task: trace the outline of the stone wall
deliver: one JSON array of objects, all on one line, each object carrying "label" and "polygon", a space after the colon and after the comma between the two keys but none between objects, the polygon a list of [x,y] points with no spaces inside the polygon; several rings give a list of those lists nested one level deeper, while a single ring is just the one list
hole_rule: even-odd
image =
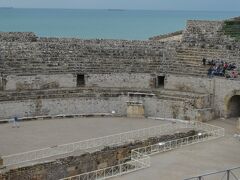
[{"label": "stone wall", "polygon": [[174,90],[191,92],[204,93],[213,94],[213,83],[212,79],[208,78],[196,77],[187,76],[189,77],[178,75],[169,75],[166,77],[165,84],[165,88],[168,89]]},{"label": "stone wall", "polygon": [[228,103],[232,96],[236,95],[240,95],[240,84],[238,80],[232,80],[224,78],[217,78],[219,77],[211,78],[203,78],[184,76],[171,75],[167,77],[166,81],[165,88],[174,90],[183,91],[195,92],[202,93],[207,93],[211,94],[212,100],[212,106],[214,109],[216,117],[217,116],[223,117],[228,115]]},{"label": "stone wall", "polygon": [[[188,101],[184,99],[170,99],[155,97],[130,97],[126,95],[118,95],[113,93],[101,94],[96,93],[91,95],[83,94],[82,97],[77,97],[75,94],[73,98],[67,93],[65,98],[49,98],[45,99],[40,96],[32,99],[21,100],[7,101],[0,101],[0,119],[11,118],[15,115],[22,117],[47,115],[72,114],[83,114],[106,113],[110,113],[115,110],[116,115],[123,116],[127,116],[127,102],[131,101],[136,102],[142,103],[144,108],[146,117],[151,117],[155,116],[159,117],[176,118],[190,120],[196,119],[196,112],[198,112],[198,108],[193,101]],[[204,106],[199,109],[205,108],[205,102]],[[47,95],[46,97],[51,97],[51,95]]]},{"label": "stone wall", "polygon": [[5,90],[15,90],[19,91],[22,90],[41,89],[61,88],[76,87],[76,77],[72,74],[67,74],[47,75],[42,75],[40,74],[38,75],[24,76],[10,75],[5,78],[6,85],[5,86]]},{"label": "stone wall", "polygon": [[147,98],[144,102],[145,108],[145,112],[147,116],[154,117],[160,117],[173,118],[190,120],[194,119],[194,110],[188,106],[188,104],[181,101],[174,101],[166,99],[162,99],[160,100],[156,98]]},{"label": "stone wall", "polygon": [[[37,75],[10,75],[0,78],[0,90],[11,90],[20,91],[24,90],[45,89],[69,88],[77,87],[77,75],[73,74],[52,74],[48,75],[41,74]],[[133,87],[134,88],[152,88],[156,86],[156,82],[155,80],[157,76],[145,73],[112,73],[110,74],[84,74],[84,84],[81,86],[90,87],[114,87],[121,88],[125,87],[129,88]],[[4,79],[4,84],[2,83]]]},{"label": "stone wall", "polygon": [[144,102],[145,115],[148,117],[160,117],[171,118],[187,120],[192,120],[207,121],[211,120],[214,116],[214,114],[211,108],[197,108],[192,106],[194,105],[190,102],[185,101],[179,101],[167,99],[161,99],[147,98]]},{"label": "stone wall", "polygon": [[132,88],[130,87],[139,88],[150,88],[155,85],[154,84],[153,79],[156,76],[151,76],[150,74],[144,73],[113,73],[109,74],[88,74],[86,77],[86,86],[108,87],[120,87],[120,88],[125,87]]},{"label": "stone wall", "polygon": [[0,102],[1,105],[0,110],[1,118],[9,118],[14,115],[18,115],[20,117],[36,116],[45,115],[71,114],[82,114],[105,113],[111,113],[113,109],[116,111],[116,114],[124,116],[126,113],[126,107],[124,99],[120,97],[116,98],[106,97],[85,97],[79,98],[75,98],[53,99],[46,99],[26,100],[18,101]]}]

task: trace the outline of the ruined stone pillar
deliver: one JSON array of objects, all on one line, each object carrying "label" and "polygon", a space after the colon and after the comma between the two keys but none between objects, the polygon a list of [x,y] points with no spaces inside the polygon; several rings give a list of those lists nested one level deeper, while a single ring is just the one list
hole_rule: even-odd
[{"label": "ruined stone pillar", "polygon": [[0,168],[3,167],[3,160],[1,154],[0,157]]},{"label": "ruined stone pillar", "polygon": [[238,118],[237,121],[237,129],[240,130],[240,118]]},{"label": "ruined stone pillar", "polygon": [[144,108],[144,107],[142,103],[136,102],[127,102],[127,117],[143,118],[144,118],[144,113],[145,115]]}]

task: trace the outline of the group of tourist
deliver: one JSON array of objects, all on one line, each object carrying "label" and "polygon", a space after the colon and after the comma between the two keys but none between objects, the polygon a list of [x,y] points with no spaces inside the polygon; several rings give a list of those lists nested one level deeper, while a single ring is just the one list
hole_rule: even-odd
[{"label": "group of tourist", "polygon": [[202,61],[204,66],[207,65],[209,65],[210,66],[208,70],[208,76],[211,77],[216,76],[220,76],[228,78],[237,78],[238,76],[238,71],[237,67],[235,63],[229,63],[218,60],[215,60],[207,61],[204,57]]}]

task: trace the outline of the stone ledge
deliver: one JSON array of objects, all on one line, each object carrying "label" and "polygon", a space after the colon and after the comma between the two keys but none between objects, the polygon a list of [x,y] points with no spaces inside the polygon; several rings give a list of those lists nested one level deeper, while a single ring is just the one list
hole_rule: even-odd
[{"label": "stone ledge", "polygon": [[[64,118],[69,118],[86,117],[110,117],[114,115],[111,113],[94,113],[92,114],[63,114],[55,115],[39,116],[25,117],[19,118],[19,120],[24,121],[42,120],[53,119],[59,118],[57,119]],[[2,119],[1,121],[0,119],[0,124],[8,123],[12,121],[12,119]],[[0,166],[1,164],[1,157],[0,159]],[[117,116],[115,113],[114,116]]]}]

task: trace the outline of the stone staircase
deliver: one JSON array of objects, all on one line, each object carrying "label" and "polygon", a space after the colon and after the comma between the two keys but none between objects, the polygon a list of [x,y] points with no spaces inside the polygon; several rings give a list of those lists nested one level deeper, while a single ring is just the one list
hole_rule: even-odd
[{"label": "stone staircase", "polygon": [[197,93],[186,92],[182,91],[172,90],[165,89],[163,90],[158,91],[158,98],[161,99],[167,100],[180,101],[187,102],[191,104],[193,106],[198,109],[209,108],[211,108],[211,97],[209,94]]},{"label": "stone staircase", "polygon": [[199,48],[193,47],[195,48],[191,48],[187,47],[189,48],[178,48],[177,51],[177,55],[175,61],[173,62],[171,71],[175,74],[188,75],[195,76],[199,76],[203,77],[207,76],[207,71],[209,67],[208,65],[204,66],[202,63],[202,59],[204,58],[209,61],[214,60],[221,60],[225,62],[225,61],[229,63],[235,63],[239,66],[240,58],[240,53],[235,51],[228,50],[212,49],[208,48],[208,49],[203,48]]}]

